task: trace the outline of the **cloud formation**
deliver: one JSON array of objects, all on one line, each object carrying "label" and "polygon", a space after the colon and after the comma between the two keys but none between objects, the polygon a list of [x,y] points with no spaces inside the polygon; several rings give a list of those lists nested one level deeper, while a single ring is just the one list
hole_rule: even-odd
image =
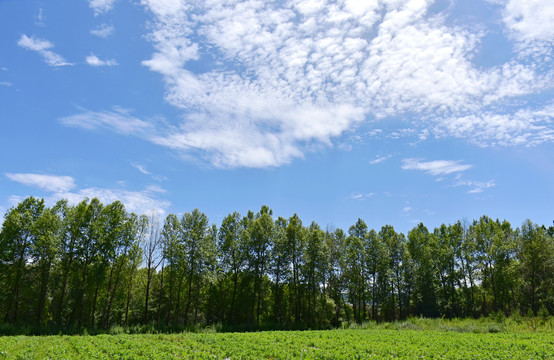
[{"label": "cloud formation", "polygon": [[469,194],[476,194],[481,193],[485,190],[496,186],[495,181],[491,180],[484,182],[475,181],[467,180],[461,180],[454,185],[456,186],[467,186],[472,188],[466,192]]},{"label": "cloud formation", "polygon": [[[62,119],[64,124],[89,128],[105,127],[122,133],[135,135],[188,156],[202,156],[217,167],[263,167],[278,166],[303,157],[307,151],[333,145],[333,140],[364,122],[391,117],[407,119],[410,128],[404,130],[424,141],[430,136],[456,136],[481,145],[532,145],[551,140],[553,107],[545,105],[540,109],[505,106],[515,100],[550,89],[554,80],[554,68],[549,61],[537,60],[536,44],[528,46],[526,40],[552,41],[551,26],[534,27],[534,14],[547,25],[552,4],[545,0],[535,0],[524,3],[511,1],[497,8],[508,30],[521,43],[513,48],[519,53],[505,63],[490,67],[477,66],[474,61],[485,32],[449,22],[449,9],[437,13],[431,0],[379,0],[362,2],[353,0],[232,1],[208,0],[203,2],[140,0],[153,18],[148,37],[154,48],[152,56],[141,64],[162,75],[166,86],[166,102],[182,110],[182,117],[156,124],[116,111],[86,112]],[[114,1],[91,0],[88,4],[99,11],[109,11]],[[116,64],[90,55],[86,62],[95,66]],[[131,123],[138,124],[138,131],[126,128]],[[192,64],[203,64],[200,73]]]},{"label": "cloud formation", "polygon": [[148,175],[152,175],[152,173],[146,169],[146,167],[140,164],[136,163],[132,163],[131,165],[138,170],[143,174]]},{"label": "cloud formation", "polygon": [[114,33],[114,28],[112,25],[104,24],[103,24],[98,27],[94,29],[90,30],[90,33],[95,36],[101,37],[102,38],[106,38],[110,36]]},{"label": "cloud formation", "polygon": [[554,128],[551,123],[554,118],[554,102],[543,107],[536,109],[527,108],[518,110],[514,112],[501,112],[485,111],[480,113],[437,120],[433,130],[436,137],[443,137],[448,136],[462,138],[481,147],[498,146],[509,146],[518,145],[529,146],[554,141]]},{"label": "cloud formation", "polygon": [[[92,199],[96,197],[104,203],[110,203],[118,200],[125,204],[127,210],[140,214],[149,214],[153,212],[162,216],[170,205],[169,201],[157,198],[157,194],[164,193],[164,189],[157,185],[147,186],[144,190],[138,191],[133,191],[122,188],[116,188],[110,189],[93,187],[78,189],[74,179],[69,176],[61,176],[25,173],[16,174],[12,173],[6,173],[5,176],[12,180],[28,186],[38,188],[51,193],[51,195],[46,199],[48,203],[53,203],[61,199],[67,199],[71,204],[75,204],[86,198]],[[23,197],[13,196],[10,201],[16,203],[21,201]]]},{"label": "cloud formation", "polygon": [[54,199],[67,199],[70,203],[74,204],[79,202],[86,198],[90,199],[96,197],[102,202],[106,204],[116,201],[121,201],[125,206],[128,211],[140,214],[149,214],[154,213],[161,216],[165,214],[170,205],[170,201],[158,199],[156,194],[160,193],[159,189],[148,187],[140,191],[134,191],[123,189],[111,189],[91,187],[72,192],[57,193],[51,197]]},{"label": "cloud formation", "polygon": [[[304,154],[308,143],[332,144],[331,140],[367,118],[406,114],[455,114],[474,111],[507,98],[531,93],[547,85],[538,85],[540,76],[529,66],[513,61],[485,71],[473,65],[472,57],[479,45],[482,34],[457,26],[446,25],[447,14],[431,14],[431,1],[410,0],[366,1],[292,1],[285,4],[275,1],[261,2],[252,0],[227,2],[209,0],[202,4],[175,0],[166,2],[142,0],[155,18],[155,26],[150,38],[156,51],[144,65],[164,76],[168,92],[165,100],[184,111],[185,121],[155,142],[185,152],[201,151],[217,166],[247,166],[260,167],[284,164]],[[211,70],[198,74],[188,70],[187,63],[200,60],[214,62]],[[505,14],[515,14],[518,10],[512,2],[507,5]],[[483,119],[484,127],[488,129],[487,119]],[[545,29],[540,36],[549,36]]]},{"label": "cloud formation", "polygon": [[147,138],[155,130],[153,124],[144,120],[139,119],[131,115],[131,110],[119,107],[115,107],[113,110],[109,111],[96,112],[92,111],[85,111],[76,115],[60,118],[59,120],[63,125],[91,130],[105,128],[120,134],[130,135],[134,135]]},{"label": "cloud formation", "polygon": [[496,186],[495,181],[494,180],[484,181],[477,181],[464,179],[463,173],[474,166],[470,164],[465,164],[460,160],[444,160],[424,161],[424,159],[409,158],[407,159],[403,159],[401,168],[404,170],[415,170],[422,171],[432,176],[435,176],[437,181],[441,181],[448,178],[452,181],[450,186],[455,187],[469,187],[468,194],[475,194],[483,192],[485,190]]},{"label": "cloud formation", "polygon": [[43,174],[23,173],[5,173],[5,176],[12,180],[28,186],[36,187],[47,191],[56,192],[64,192],[68,191],[72,189],[76,186],[73,178],[69,176],[60,176]]},{"label": "cloud formation", "polygon": [[91,66],[97,67],[102,66],[112,66],[119,65],[117,61],[113,59],[107,60],[103,60],[99,59],[96,55],[92,54],[86,57],[86,63]]},{"label": "cloud formation", "polygon": [[385,161],[391,158],[393,156],[391,155],[383,156],[379,155],[373,160],[371,160],[368,162],[372,165],[374,165]]},{"label": "cloud formation", "polygon": [[349,198],[353,200],[364,200],[374,196],[376,194],[372,193],[354,193],[350,195]]},{"label": "cloud formation", "polygon": [[43,58],[46,63],[50,66],[58,67],[61,66],[68,66],[73,64],[68,62],[60,55],[50,50],[55,46],[47,40],[40,39],[28,36],[24,34],[20,38],[17,45],[26,49],[38,52]]},{"label": "cloud formation", "polygon": [[94,9],[95,16],[98,15],[109,12],[111,10],[112,10],[113,6],[116,1],[117,0],[88,0],[90,8]]},{"label": "cloud formation", "polygon": [[448,175],[454,173],[463,172],[472,168],[474,165],[464,164],[461,162],[463,161],[445,160],[423,161],[422,159],[408,158],[410,159],[404,159],[402,167],[403,170],[418,170],[423,171],[431,175],[435,176],[444,175]]},{"label": "cloud formation", "polygon": [[554,39],[554,12],[554,2],[547,0],[528,0],[524,1],[516,0],[509,0],[506,5],[503,15],[503,19],[506,25],[512,32],[516,38],[522,41],[548,41],[552,42]]}]

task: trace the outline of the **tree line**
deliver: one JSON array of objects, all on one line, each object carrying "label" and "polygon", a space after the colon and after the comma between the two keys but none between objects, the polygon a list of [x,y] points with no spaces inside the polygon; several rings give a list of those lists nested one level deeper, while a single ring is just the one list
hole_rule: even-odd
[{"label": "tree line", "polygon": [[430,230],[421,223],[404,235],[388,224],[378,230],[370,229],[361,218],[345,232],[340,229],[322,229],[315,221],[306,226],[296,214],[288,218],[276,217],[266,205],[255,213],[250,211],[244,216],[236,212],[226,216],[219,226],[210,223],[206,215],[197,209],[179,216],[170,213],[165,219],[129,213],[119,200],[105,206],[96,198],[71,205],[64,199],[49,208],[42,199],[30,197],[6,211],[0,233],[0,325],[69,328],[108,328],[112,326],[148,325],[181,328],[219,324],[228,328],[326,328],[340,326],[342,322],[391,321],[413,316],[436,317],[481,317],[493,313],[535,315],[539,312],[554,314],[554,227],[539,226],[528,220],[515,230],[509,222],[483,217],[470,223],[460,221]]}]

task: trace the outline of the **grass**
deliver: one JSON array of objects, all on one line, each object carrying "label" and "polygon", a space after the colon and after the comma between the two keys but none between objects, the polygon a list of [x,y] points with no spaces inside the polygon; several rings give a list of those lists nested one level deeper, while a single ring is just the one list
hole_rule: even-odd
[{"label": "grass", "polygon": [[554,333],[554,317],[521,317],[517,315],[506,317],[500,314],[493,314],[487,318],[473,319],[445,319],[437,318],[433,319],[427,318],[418,318],[414,317],[403,321],[376,323],[377,322],[369,322],[361,324],[344,324],[342,328],[359,329],[376,329],[399,330],[412,330],[427,331],[450,332],[477,333]]}]

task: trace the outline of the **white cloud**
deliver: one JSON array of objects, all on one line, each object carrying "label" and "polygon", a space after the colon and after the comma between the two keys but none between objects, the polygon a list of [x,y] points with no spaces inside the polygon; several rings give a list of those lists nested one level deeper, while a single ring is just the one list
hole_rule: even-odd
[{"label": "white cloud", "polygon": [[71,190],[75,187],[75,183],[73,178],[69,176],[60,176],[40,174],[24,173],[5,173],[5,176],[12,180],[23,184],[29,186],[37,187],[44,190],[54,192],[63,192]]},{"label": "white cloud", "polygon": [[73,65],[65,60],[62,56],[48,49],[55,47],[52,43],[47,40],[39,39],[33,37],[29,37],[26,35],[22,35],[18,42],[18,45],[26,49],[38,52],[43,58],[48,65],[56,67],[63,66]]},{"label": "white cloud", "polygon": [[[455,176],[450,177],[454,184],[448,186],[458,187],[463,186],[472,188],[466,192],[472,194],[480,193],[487,189],[496,186],[495,182],[491,180],[484,182],[480,181],[468,180],[463,179],[463,173],[473,167],[473,165],[467,164],[463,164],[462,161],[445,160],[425,161],[421,159],[404,159],[402,167],[403,170],[416,170],[423,171],[430,175],[435,176],[437,181],[441,181],[445,180],[447,175],[455,174]],[[403,211],[409,211],[412,209],[408,207]]]},{"label": "white cloud", "polygon": [[463,164],[462,161],[445,160],[425,161],[421,159],[410,158],[405,160],[404,158],[402,168],[404,170],[418,170],[423,171],[433,176],[446,175],[454,173],[461,172],[468,170],[473,167],[473,165]]},{"label": "white cloud", "polygon": [[142,173],[146,175],[152,175],[152,173],[147,170],[146,167],[140,164],[134,163],[130,164]]},{"label": "white cloud", "polygon": [[130,110],[118,107],[116,107],[111,111],[95,112],[91,111],[87,111],[71,116],[60,118],[59,121],[66,126],[76,127],[91,130],[105,128],[126,135],[136,135],[142,137],[146,137],[154,131],[154,125],[148,122],[132,116]]},{"label": "white cloud", "polygon": [[[153,179],[160,182],[168,179],[166,177],[154,174],[146,168],[147,167],[143,165],[138,163],[131,163],[131,167],[132,166],[141,172],[142,174],[150,176]],[[154,185],[152,186],[156,186],[158,185]]]},{"label": "white cloud", "polygon": [[[446,26],[446,15],[428,15],[430,1],[411,0],[385,1],[331,1],[325,0],[291,1],[285,6],[279,2],[241,1],[225,2],[214,0],[198,3],[175,0],[167,1],[141,0],[154,16],[155,25],[150,37],[156,51],[144,65],[164,76],[168,92],[165,100],[184,111],[185,121],[166,134],[155,139],[156,143],[188,153],[202,152],[217,166],[245,166],[260,167],[280,165],[302,156],[310,143],[332,144],[332,139],[355,126],[368,116],[384,117],[408,112],[427,114],[433,113],[450,114],[474,110],[503,99],[537,91],[540,82],[532,67],[513,62],[487,70],[477,68],[471,60],[482,35],[463,28]],[[218,55],[210,71],[198,75],[187,70],[187,63],[210,54],[209,50]],[[419,132],[421,142],[427,138],[429,132]]]},{"label": "white cloud", "polygon": [[506,4],[503,16],[503,19],[506,25],[513,33],[516,38],[522,41],[548,41],[552,42],[554,39],[554,12],[554,2],[550,0],[509,0]]},{"label": "white cloud", "polygon": [[88,56],[87,55],[86,60],[87,64],[95,67],[102,66],[113,66],[118,65],[117,61],[113,59],[107,60],[103,60],[99,59],[96,55],[92,54]]},{"label": "white cloud", "polygon": [[104,13],[108,12],[112,9],[114,4],[116,0],[88,0],[89,4],[89,5],[94,11],[95,15],[103,14]]},{"label": "white cloud", "polygon": [[[90,199],[96,197],[103,203],[110,203],[118,200],[125,204],[127,210],[140,214],[153,212],[160,215],[164,214],[170,205],[169,201],[156,198],[157,194],[167,192],[158,185],[153,185],[147,186],[143,191],[133,191],[122,188],[116,188],[112,189],[92,187],[74,190],[77,187],[73,178],[69,176],[60,176],[37,174],[20,174],[6,173],[5,176],[12,180],[28,186],[35,187],[53,193],[46,199],[48,204],[52,204],[61,199],[67,199],[71,204],[75,204],[86,198]],[[21,196],[11,196],[9,200],[10,204],[14,205],[20,202],[24,198]]]},{"label": "white cloud", "polygon": [[372,193],[354,193],[349,196],[350,199],[355,200],[364,200],[368,198],[372,197],[376,194]]},{"label": "white cloud", "polygon": [[481,147],[522,145],[527,146],[536,145],[541,143],[554,141],[554,129],[552,125],[554,117],[554,102],[548,105],[537,109],[525,108],[512,113],[498,113],[490,111],[474,114],[437,120],[433,131],[437,137],[449,136],[463,138]]},{"label": "white cloud", "polygon": [[9,87],[13,85],[11,82],[5,81],[0,81],[0,86],[2,86]]},{"label": "white cloud", "polygon": [[[506,101],[550,88],[553,71],[516,56],[505,64],[488,68],[476,66],[474,56],[479,49],[484,32],[447,23],[450,13],[430,14],[433,1],[415,0],[292,0],[287,2],[250,0],[192,2],[183,0],[140,0],[153,16],[149,37],[155,52],[141,64],[163,76],[166,86],[166,102],[182,110],[182,116],[168,124],[142,124],[150,131],[123,131],[105,118],[112,117],[126,123],[130,115],[111,112],[89,112],[62,119],[63,123],[92,128],[103,126],[128,134],[134,134],[188,156],[202,156],[218,167],[259,167],[278,166],[303,157],[307,151],[333,145],[333,140],[368,119],[406,116],[425,120],[430,129],[402,129],[394,133],[395,137],[416,136],[423,142],[431,133],[439,136],[456,134],[448,126],[456,127],[456,121],[472,114],[483,114],[483,109],[497,107]],[[88,2],[98,13],[108,11],[115,2],[95,0]],[[200,73],[191,72],[189,63],[201,60],[206,70]],[[89,64],[105,66],[108,62],[91,55]],[[106,25],[94,35],[107,36],[113,30]],[[505,13],[517,13],[511,1]]]},{"label": "white cloud", "polygon": [[38,14],[35,17],[35,25],[40,26],[45,26],[45,21],[44,23],[45,18],[44,16],[44,12],[42,8],[39,8]]},{"label": "white cloud", "polygon": [[469,194],[475,194],[483,192],[485,190],[496,186],[495,181],[491,180],[484,182],[468,180],[460,180],[453,186],[465,186],[470,187],[472,188],[466,192]]},{"label": "white cloud", "polygon": [[89,31],[91,34],[102,38],[106,38],[110,36],[114,33],[115,28],[111,25],[105,24],[103,24],[98,27]]},{"label": "white cloud", "polygon": [[96,197],[105,204],[113,202],[117,200],[121,201],[125,206],[128,211],[140,214],[146,214],[155,213],[159,215],[164,215],[170,205],[169,201],[156,198],[157,193],[163,192],[164,189],[148,187],[141,191],[132,191],[125,189],[111,189],[90,187],[74,192],[63,192],[54,194],[50,199],[50,202],[60,199],[67,199],[70,203],[75,204],[86,198],[90,199]]},{"label": "white cloud", "polygon": [[393,155],[382,156],[378,155],[374,160],[369,161],[370,164],[372,165],[380,163],[385,161],[391,158],[392,156]]}]

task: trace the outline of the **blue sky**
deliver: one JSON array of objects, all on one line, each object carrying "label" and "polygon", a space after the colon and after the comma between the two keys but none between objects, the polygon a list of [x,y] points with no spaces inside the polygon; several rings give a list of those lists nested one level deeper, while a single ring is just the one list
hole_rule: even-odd
[{"label": "blue sky", "polygon": [[43,197],[51,204],[61,197],[76,202],[85,197],[99,197],[103,202],[122,200],[130,211],[140,213],[179,214],[199,207],[216,224],[229,212],[257,210],[265,203],[284,218],[297,212],[306,225],[315,219],[320,225],[347,228],[361,216],[373,229],[389,223],[405,233],[422,220],[430,228],[462,219],[472,220],[484,214],[508,220],[516,227],[527,218],[548,226],[554,218],[554,60],[554,3],[550,0],[451,0],[305,0],[276,1],[202,0],[82,0],[38,1],[0,0],[0,145],[0,209],[2,213],[28,195]]}]

